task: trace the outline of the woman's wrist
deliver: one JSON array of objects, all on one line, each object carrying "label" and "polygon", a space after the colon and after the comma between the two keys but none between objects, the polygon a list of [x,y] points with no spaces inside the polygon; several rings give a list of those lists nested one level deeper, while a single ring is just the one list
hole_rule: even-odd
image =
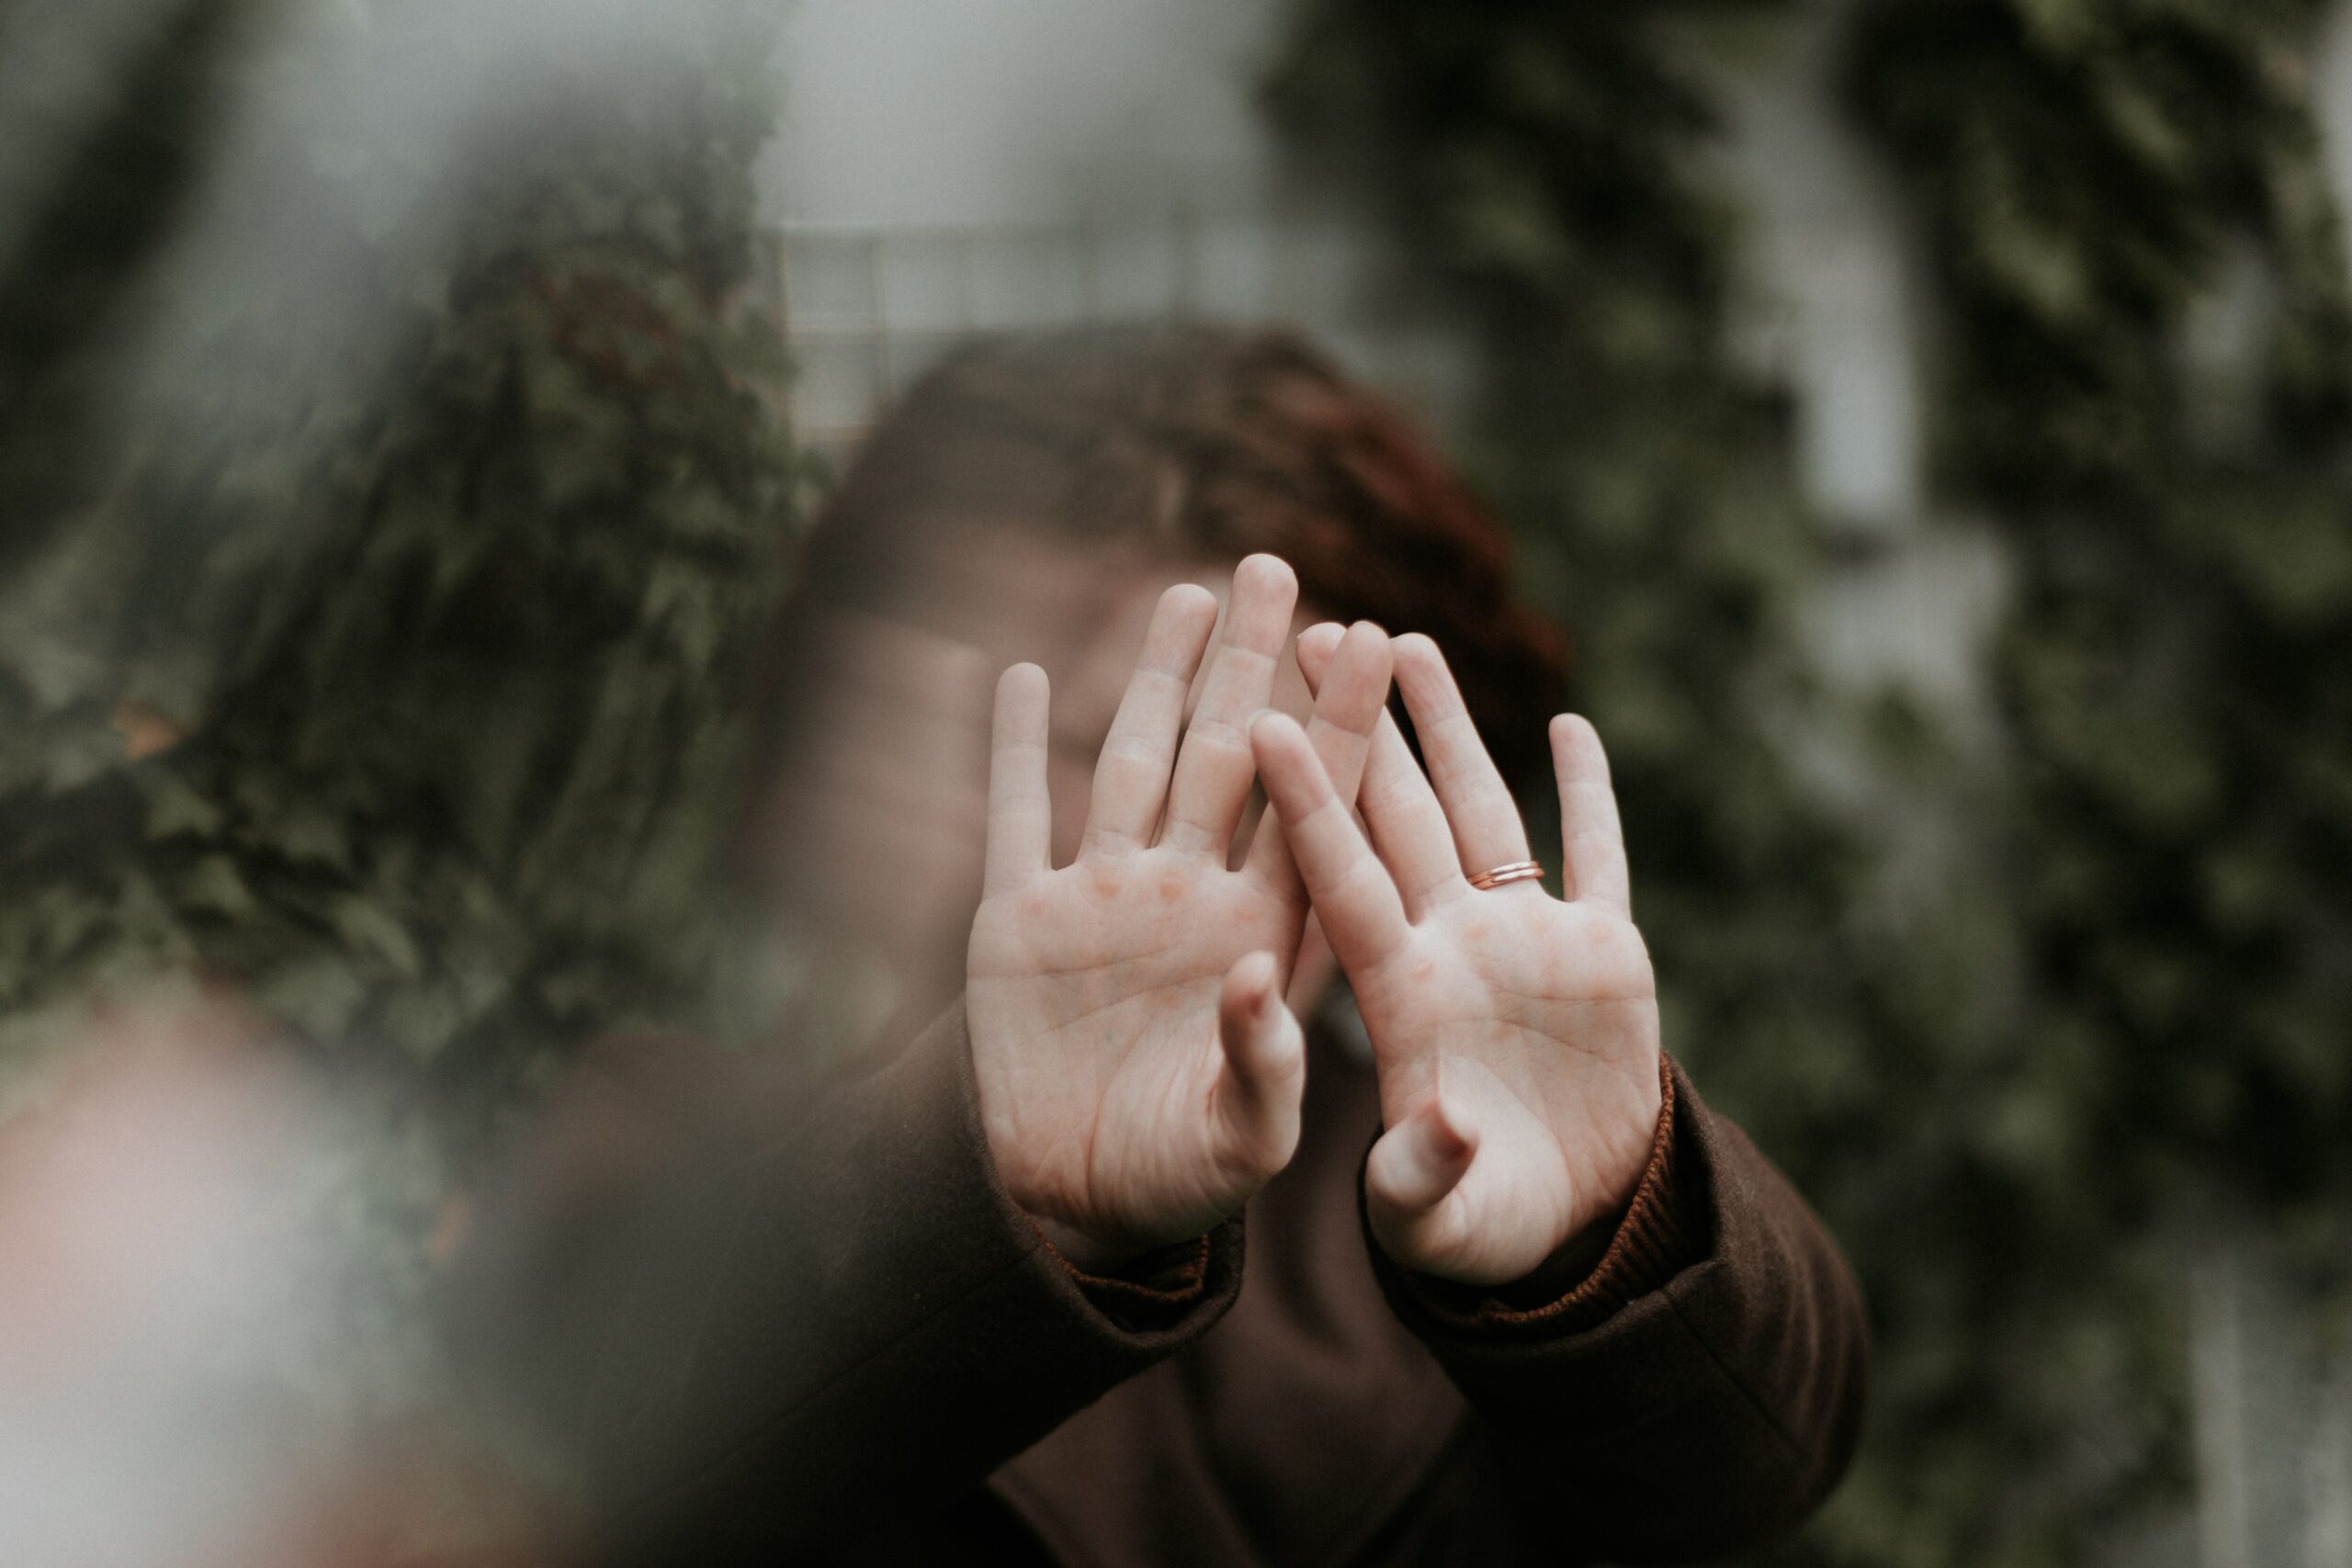
[{"label": "woman's wrist", "polygon": [[1541,1263],[1519,1280],[1486,1288],[1486,1293],[1515,1308],[1532,1308],[1565,1297],[1590,1278],[1605,1256],[1630,1205],[1630,1197],[1626,1204],[1594,1218],[1563,1242]]},{"label": "woman's wrist", "polygon": [[1136,1239],[1101,1236],[1082,1227],[1029,1211],[1024,1211],[1050,1248],[1068,1265],[1081,1274],[1105,1278],[1114,1277],[1159,1244]]}]

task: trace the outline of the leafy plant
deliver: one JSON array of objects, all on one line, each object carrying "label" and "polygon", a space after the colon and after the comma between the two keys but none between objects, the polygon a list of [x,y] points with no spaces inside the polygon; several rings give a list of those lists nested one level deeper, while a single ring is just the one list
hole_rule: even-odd
[{"label": "leafy plant", "polygon": [[514,0],[493,6],[173,1],[118,35],[99,17],[73,44],[135,65],[45,107],[62,172],[32,211],[8,296],[16,420],[0,446],[15,552],[0,647],[0,1058],[18,1096],[97,1008],[191,985],[223,987],[369,1100],[370,1208],[391,1276],[417,1280],[435,1206],[494,1126],[566,1055],[608,1028],[704,1020],[728,916],[718,865],[734,804],[751,656],[777,604],[791,457],[740,301],[752,265],[751,158],[770,131],[775,9],[756,0],[640,8]]},{"label": "leafy plant", "polygon": [[[1471,467],[1521,535],[1526,586],[1576,637],[1580,704],[1610,741],[1635,872],[1637,912],[1659,961],[1670,1044],[1817,1201],[1865,1280],[1878,1339],[1873,1420],[1857,1472],[1789,1560],[1894,1564],[2070,1562],[2184,1486],[2184,1278],[2199,1216],[2247,1211],[2315,1258],[2346,1195],[2347,911],[2352,822],[2345,692],[2348,375],[2341,266],[2304,96],[2315,5],[2217,6],[2132,0],[1870,5],[1849,25],[1847,92],[1928,243],[1941,310],[1936,479],[1950,502],[1996,520],[2016,574],[1991,672],[2000,724],[1988,748],[1965,748],[1918,704],[1889,694],[1856,709],[1812,679],[1796,617],[1840,549],[1793,495],[1782,399],[1725,352],[1735,230],[1700,156],[1720,128],[1684,24],[1770,6],[1306,3],[1271,91],[1302,152],[1377,197],[1405,249],[1475,321],[1485,378]],[[2232,279],[2267,307],[2249,366],[2187,353],[2183,335]],[[1813,764],[1827,754],[1866,775],[1827,790]]]}]

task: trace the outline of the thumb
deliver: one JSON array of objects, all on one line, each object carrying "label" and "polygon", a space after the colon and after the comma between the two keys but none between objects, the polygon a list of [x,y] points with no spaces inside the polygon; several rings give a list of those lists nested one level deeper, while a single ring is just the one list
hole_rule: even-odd
[{"label": "thumb", "polygon": [[1306,1066],[1304,1038],[1299,1023],[1282,1000],[1279,966],[1272,952],[1256,952],[1236,962],[1226,976],[1218,1006],[1218,1044],[1222,1057],[1212,1100],[1221,1142],[1237,1167],[1261,1182],[1286,1166],[1298,1142]]},{"label": "thumb", "polygon": [[1448,1249],[1458,1215],[1444,1201],[1455,1191],[1475,1158],[1477,1141],[1441,1099],[1433,1097],[1378,1139],[1368,1157],[1364,1179],[1367,1217],[1376,1238],[1395,1260],[1413,1268]]}]

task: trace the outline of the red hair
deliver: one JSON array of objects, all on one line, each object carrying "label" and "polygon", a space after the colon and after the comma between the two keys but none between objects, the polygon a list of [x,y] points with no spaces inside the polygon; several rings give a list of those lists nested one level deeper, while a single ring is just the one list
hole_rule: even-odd
[{"label": "red hair", "polygon": [[1182,325],[1084,329],[976,340],[950,353],[875,427],[814,526],[798,595],[804,606],[873,601],[947,518],[1079,540],[1130,543],[1180,564],[1272,551],[1295,568],[1306,604],[1321,615],[1430,635],[1447,653],[1473,716],[1508,773],[1541,764],[1545,721],[1562,699],[1566,650],[1558,629],[1512,600],[1508,535],[1401,412],[1346,379],[1330,362],[1292,333]]}]

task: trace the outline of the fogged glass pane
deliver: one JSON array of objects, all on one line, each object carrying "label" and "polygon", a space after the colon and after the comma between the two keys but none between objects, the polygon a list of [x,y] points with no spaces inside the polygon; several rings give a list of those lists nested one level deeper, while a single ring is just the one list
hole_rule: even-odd
[{"label": "fogged glass pane", "polygon": [[1336,322],[1317,325],[1314,331],[1315,345],[1328,355],[1348,376],[1375,385],[1380,385],[1381,339],[1373,330],[1360,325],[1348,325]]},{"label": "fogged glass pane", "polygon": [[1100,313],[1110,320],[1163,316],[1183,306],[1183,263],[1178,247],[1175,224],[1124,227],[1100,234],[1096,241],[1096,295]]},{"label": "fogged glass pane", "polygon": [[886,234],[878,241],[880,310],[885,324],[893,332],[953,329],[969,324],[970,310],[963,277],[960,235],[943,233]]},{"label": "fogged glass pane", "polygon": [[887,395],[895,397],[904,391],[965,333],[948,331],[892,334],[888,344],[883,370]]},{"label": "fogged glass pane", "polygon": [[994,328],[1042,326],[1075,321],[1087,312],[1088,301],[1079,236],[1073,231],[1009,230],[976,232],[968,241],[967,262],[974,319],[979,324]]},{"label": "fogged glass pane", "polygon": [[1272,226],[1262,218],[1235,218],[1206,220],[1194,232],[1193,258],[1197,295],[1194,306],[1202,314],[1244,321],[1261,321],[1275,314],[1274,298],[1276,267],[1275,243]]},{"label": "fogged glass pane", "polygon": [[1274,313],[1293,321],[1317,322],[1354,317],[1359,307],[1364,258],[1361,239],[1329,221],[1299,221],[1283,224],[1274,236],[1276,260]]},{"label": "fogged glass pane", "polygon": [[854,427],[865,422],[882,393],[877,342],[866,335],[820,336],[803,333],[794,344],[797,375],[793,400],[795,417],[801,428],[813,434]]},{"label": "fogged glass pane", "polygon": [[865,237],[794,234],[786,237],[783,248],[786,305],[794,325],[871,324],[876,318],[872,241]]}]

